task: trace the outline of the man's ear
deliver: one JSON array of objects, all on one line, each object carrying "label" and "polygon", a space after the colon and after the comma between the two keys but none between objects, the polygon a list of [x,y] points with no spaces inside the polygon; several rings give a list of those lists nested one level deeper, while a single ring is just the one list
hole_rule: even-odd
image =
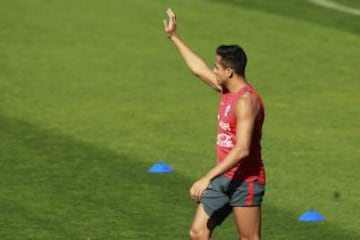
[{"label": "man's ear", "polygon": [[233,69],[229,68],[226,69],[227,75],[230,79],[231,78],[233,77],[234,71]]}]

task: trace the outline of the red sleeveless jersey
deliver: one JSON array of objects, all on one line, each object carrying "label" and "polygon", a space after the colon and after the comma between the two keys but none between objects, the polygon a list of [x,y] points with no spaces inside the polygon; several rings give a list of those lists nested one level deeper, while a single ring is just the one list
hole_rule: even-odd
[{"label": "red sleeveless jersey", "polygon": [[264,120],[264,106],[260,97],[252,87],[251,85],[247,84],[235,93],[222,93],[220,103],[218,114],[218,124],[217,147],[217,162],[220,163],[234,147],[236,143],[236,124],[235,105],[238,100],[247,92],[255,96],[260,105],[260,109],[254,126],[250,151],[249,156],[236,165],[224,174],[227,177],[232,179],[252,181],[256,179],[262,184],[265,184],[265,172],[261,154],[261,143],[262,127]]}]

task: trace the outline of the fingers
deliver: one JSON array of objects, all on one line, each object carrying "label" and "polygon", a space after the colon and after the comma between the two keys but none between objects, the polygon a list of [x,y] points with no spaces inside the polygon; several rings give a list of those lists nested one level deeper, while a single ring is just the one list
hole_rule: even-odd
[{"label": "fingers", "polygon": [[197,202],[198,198],[198,195],[196,191],[192,190],[191,192],[190,190],[190,195],[191,199],[196,200]]},{"label": "fingers", "polygon": [[168,7],[167,12],[168,16],[170,17],[175,15],[173,11],[169,8]]},{"label": "fingers", "polygon": [[200,201],[202,195],[204,191],[205,190],[202,190],[198,188],[192,187],[190,190],[190,196],[193,200]]},{"label": "fingers", "polygon": [[174,24],[176,24],[176,17],[173,11],[169,8],[167,11],[167,14],[169,18],[169,22],[170,21]]}]

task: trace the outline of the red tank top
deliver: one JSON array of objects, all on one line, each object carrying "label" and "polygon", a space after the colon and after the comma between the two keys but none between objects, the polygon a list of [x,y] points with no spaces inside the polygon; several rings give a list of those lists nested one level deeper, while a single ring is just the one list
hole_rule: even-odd
[{"label": "red tank top", "polygon": [[252,87],[248,83],[236,93],[222,93],[220,103],[218,114],[218,124],[217,147],[217,162],[219,163],[223,160],[236,144],[236,120],[235,111],[234,111],[236,102],[247,92],[255,96],[260,105],[260,109],[254,127],[250,152],[249,156],[241,161],[241,163],[236,165],[224,174],[227,177],[232,179],[252,181],[257,179],[261,184],[265,184],[265,172],[261,154],[261,143],[262,127],[264,120],[264,106],[260,97]]}]

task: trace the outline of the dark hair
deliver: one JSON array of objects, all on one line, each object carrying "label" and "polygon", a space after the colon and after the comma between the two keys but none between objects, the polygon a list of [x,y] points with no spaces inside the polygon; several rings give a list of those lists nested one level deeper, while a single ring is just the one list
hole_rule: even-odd
[{"label": "dark hair", "polygon": [[245,76],[245,69],[247,62],[247,57],[244,50],[239,46],[237,45],[220,45],[216,50],[216,54],[220,56],[221,58],[221,62],[222,66],[226,68],[230,68],[234,69],[235,73],[242,76]]}]

